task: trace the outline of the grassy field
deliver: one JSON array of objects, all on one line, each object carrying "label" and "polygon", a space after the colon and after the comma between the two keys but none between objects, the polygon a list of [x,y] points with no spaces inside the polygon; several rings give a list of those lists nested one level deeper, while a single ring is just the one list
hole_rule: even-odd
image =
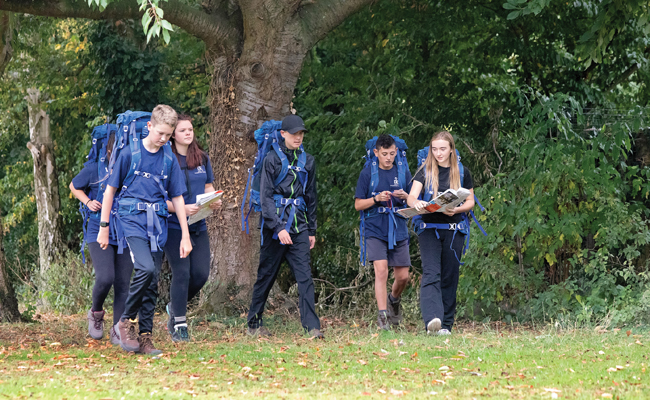
[{"label": "grassy field", "polygon": [[550,327],[536,328],[498,324],[484,325],[461,325],[454,335],[446,337],[428,336],[415,326],[395,332],[380,333],[374,327],[352,321],[324,320],[326,340],[316,341],[301,335],[298,323],[290,319],[276,319],[267,324],[276,335],[269,340],[248,338],[244,333],[243,319],[192,325],[193,343],[174,345],[168,338],[164,327],[165,319],[157,317],[155,342],[165,353],[157,357],[128,354],[108,343],[87,338],[83,315],[70,317],[43,316],[40,323],[9,325],[0,323],[0,398],[105,399],[247,398],[252,397],[279,398],[432,398],[463,399],[480,398],[622,398],[650,398],[647,369],[650,334],[644,331],[589,329],[560,331]]}]

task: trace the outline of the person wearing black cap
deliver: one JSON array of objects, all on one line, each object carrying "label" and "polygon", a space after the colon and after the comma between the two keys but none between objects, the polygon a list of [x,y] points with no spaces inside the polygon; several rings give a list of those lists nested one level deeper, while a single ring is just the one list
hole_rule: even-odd
[{"label": "person wearing black cap", "polygon": [[[270,151],[264,160],[260,178],[261,224],[262,241],[258,271],[248,315],[248,334],[252,336],[270,336],[270,332],[263,324],[262,316],[267,298],[277,276],[282,259],[286,259],[297,281],[299,296],[299,307],[302,326],[313,337],[322,339],[323,335],[320,330],[320,322],[315,309],[315,293],[310,263],[310,250],[315,246],[317,196],[316,191],[314,158],[301,147],[306,129],[303,121],[298,115],[289,115],[282,120],[281,135],[285,140],[279,144],[280,152]],[[279,182],[275,183],[284,167],[287,171],[285,177]]]}]

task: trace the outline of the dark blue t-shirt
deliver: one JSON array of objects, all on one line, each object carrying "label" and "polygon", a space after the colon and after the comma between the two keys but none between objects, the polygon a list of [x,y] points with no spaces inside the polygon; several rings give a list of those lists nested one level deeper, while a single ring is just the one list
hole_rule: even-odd
[{"label": "dark blue t-shirt", "polygon": [[[206,154],[204,164],[194,169],[187,169],[186,156],[178,154],[178,158],[179,164],[184,176],[186,186],[188,190],[183,195],[186,204],[195,204],[197,195],[205,194],[205,185],[210,184],[214,181],[214,177],[210,160]],[[189,230],[193,232],[207,230],[207,225],[204,219],[189,226]],[[169,229],[181,230],[181,228],[176,213],[171,213],[169,220]]]},{"label": "dark blue t-shirt", "polygon": [[[102,200],[97,198],[100,185],[98,175],[98,166],[96,162],[89,162],[84,167],[72,180],[72,183],[75,189],[81,190],[88,195],[90,199],[99,201],[101,204]],[[95,212],[90,211],[85,238],[86,243],[92,243],[96,242],[99,231],[99,224],[101,215],[101,211]],[[108,242],[112,245],[116,245],[115,239],[114,241],[111,237]]]},{"label": "dark blue t-shirt", "polygon": [[[123,201],[130,199],[135,199],[140,202],[147,203],[164,203],[164,196],[154,179],[137,175],[124,193],[119,195]],[[119,222],[122,227],[125,237],[138,237],[149,240],[147,232],[147,215],[146,210],[138,213],[131,213],[119,212]],[[120,154],[108,179],[108,185],[121,190],[124,180],[130,169],[131,159],[131,152],[129,147],[125,147]],[[160,148],[156,153],[151,153],[141,144],[141,154],[140,171],[149,173],[153,175],[162,175],[164,168],[164,149]],[[183,174],[176,158],[172,154],[172,162],[168,177],[164,182],[169,198],[180,196],[186,191]],[[162,231],[158,237],[158,244],[162,249],[167,239],[167,219],[157,215]]]},{"label": "dark blue t-shirt", "polygon": [[[393,192],[399,189],[403,189],[408,194],[411,188],[411,174],[407,169],[406,174],[406,187],[400,187],[397,166],[393,165],[392,169],[388,170],[378,169],[378,183],[375,192],[389,191]],[[370,217],[365,219],[365,234],[367,238],[374,237],[388,242],[389,222],[390,215],[383,213],[381,214],[375,214]],[[358,179],[355,198],[364,199],[370,199],[372,195],[369,191],[371,176],[371,167],[369,166],[363,169]],[[396,214],[395,218],[397,222],[396,241],[406,240],[409,237],[407,225],[407,220]],[[392,197],[392,203],[393,207],[401,207],[406,206],[406,200],[402,200],[396,197]],[[389,202],[381,202],[382,206],[389,207]],[[370,211],[379,206],[374,206],[364,211]]]}]

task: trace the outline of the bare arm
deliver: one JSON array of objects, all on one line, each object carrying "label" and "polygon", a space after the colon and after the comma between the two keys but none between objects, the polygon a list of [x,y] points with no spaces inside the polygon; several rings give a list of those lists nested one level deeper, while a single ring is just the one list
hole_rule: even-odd
[{"label": "bare arm", "polygon": [[187,257],[192,250],[192,249],[187,222],[187,217],[186,217],[184,200],[182,196],[177,196],[171,199],[172,204],[177,211],[176,212],[178,218],[182,233],[182,237],[180,245],[180,257],[183,258]]},{"label": "bare arm", "polygon": [[[105,191],[101,208],[101,216],[100,221],[106,222],[110,222],[110,215],[116,190],[117,189],[107,184],[107,187]],[[100,245],[102,249],[106,249],[109,243],[109,227],[101,227],[100,225],[97,241]]]}]

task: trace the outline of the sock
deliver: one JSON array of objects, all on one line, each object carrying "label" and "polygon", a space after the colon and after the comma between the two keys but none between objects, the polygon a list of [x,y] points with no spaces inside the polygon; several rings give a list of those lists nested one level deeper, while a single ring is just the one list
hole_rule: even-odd
[{"label": "sock", "polygon": [[391,303],[395,303],[395,302],[399,301],[400,298],[397,298],[393,297],[392,293],[389,293],[389,299]]},{"label": "sock", "polygon": [[186,316],[182,316],[176,317],[175,315],[174,320],[174,328],[177,329],[180,327],[187,327],[186,318]]},{"label": "sock", "polygon": [[387,310],[379,310],[378,313],[381,314],[387,314]]}]

